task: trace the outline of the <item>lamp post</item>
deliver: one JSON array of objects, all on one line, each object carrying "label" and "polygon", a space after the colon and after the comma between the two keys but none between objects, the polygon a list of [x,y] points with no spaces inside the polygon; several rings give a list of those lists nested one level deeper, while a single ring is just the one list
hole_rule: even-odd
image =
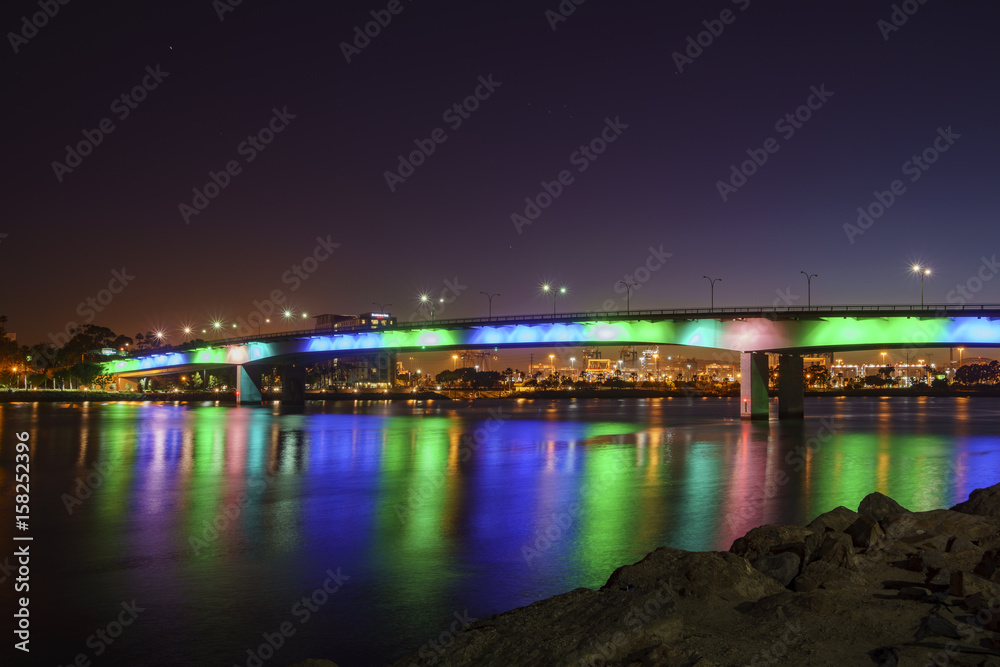
[{"label": "lamp post", "polygon": [[542,291],[546,293],[551,292],[553,297],[553,317],[556,313],[556,296],[562,294],[566,294],[567,290],[565,286],[563,286],[557,289],[552,286],[548,284],[542,284]]},{"label": "lamp post", "polygon": [[388,313],[388,308],[393,304],[389,303],[372,302],[372,305],[376,305],[378,308],[378,313]]},{"label": "lamp post", "polygon": [[[425,303],[428,304],[430,311],[430,318],[432,323],[434,320],[434,302],[426,294],[422,294],[419,299],[421,303]],[[442,304],[444,301],[443,297],[439,299]]]},{"label": "lamp post", "polygon": [[571,369],[571,379],[575,374],[575,357],[570,357]]},{"label": "lamp post", "polygon": [[959,347],[958,350],[960,354],[959,367],[963,366],[962,365],[963,355],[964,351],[964,347]]},{"label": "lamp post", "polygon": [[710,295],[711,299],[710,303],[711,305],[711,309],[714,310],[714,283],[723,279],[719,278],[711,278],[706,275],[702,277],[710,281]]},{"label": "lamp post", "polygon": [[492,319],[492,298],[497,297],[501,295],[500,293],[489,293],[482,291],[480,293],[487,296],[489,304],[488,303],[489,308],[488,313],[488,319]]},{"label": "lamp post", "polygon": [[630,312],[630,290],[632,286],[636,286],[639,284],[634,282],[630,283],[625,281],[619,281],[619,284],[625,285],[627,290],[627,307],[626,314],[628,315]]},{"label": "lamp post", "polygon": [[550,374],[554,377],[555,372],[554,359],[554,354],[549,354],[551,370]]},{"label": "lamp post", "polygon": [[816,274],[810,274],[804,271],[799,272],[807,277],[807,307],[811,309],[811,278],[819,276]]},{"label": "lamp post", "polygon": [[912,271],[920,275],[921,295],[921,307],[925,306],[924,305],[924,286],[923,288],[924,277],[931,274],[931,270],[926,267],[922,267],[919,265],[915,265],[912,267]]}]

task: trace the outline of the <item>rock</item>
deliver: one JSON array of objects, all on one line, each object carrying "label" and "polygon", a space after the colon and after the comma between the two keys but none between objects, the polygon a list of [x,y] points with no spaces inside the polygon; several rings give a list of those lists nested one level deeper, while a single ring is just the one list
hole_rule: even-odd
[{"label": "rock", "polygon": [[943,554],[933,551],[925,551],[905,560],[893,562],[892,565],[908,571],[928,573],[936,572],[944,568],[946,564]]},{"label": "rock", "polygon": [[872,519],[878,522],[901,515],[908,512],[908,511],[892,499],[878,492],[874,492],[866,496],[859,505],[858,510],[858,514]]},{"label": "rock", "polygon": [[842,532],[856,520],[859,514],[843,506],[838,506],[832,510],[820,515],[807,525],[806,528],[815,532]]},{"label": "rock", "polygon": [[660,546],[636,564],[621,567],[614,571],[606,583],[600,590],[625,590],[630,585],[641,591],[657,588],[664,580],[669,581],[674,591],[681,597],[713,597],[724,600],[738,601],[753,600],[785,590],[778,582],[753,568],[746,559],[729,552],[689,552]]},{"label": "rock", "polygon": [[851,539],[848,535],[841,533],[827,533],[821,545],[809,557],[810,562],[822,561],[837,567],[853,569],[855,565]]},{"label": "rock", "polygon": [[861,548],[868,548],[885,538],[885,534],[877,520],[871,517],[862,515],[849,526],[844,532],[851,537],[854,546]]},{"label": "rock", "polygon": [[923,622],[917,633],[917,639],[923,639],[927,637],[945,637],[958,639],[962,636],[959,632],[958,625],[954,620],[942,614],[936,610],[931,612]]},{"label": "rock", "polygon": [[774,579],[784,586],[789,586],[792,581],[799,573],[802,562],[799,556],[792,552],[787,551],[781,553],[760,557],[751,562],[752,566],[762,573]]},{"label": "rock", "polygon": [[899,658],[900,652],[898,648],[889,646],[891,647],[882,647],[872,650],[868,654],[872,659],[874,663],[880,667],[897,667],[899,663]]},{"label": "rock", "polygon": [[955,537],[949,540],[946,550],[949,553],[960,553],[977,549],[977,546],[972,542],[966,538],[962,537]]},{"label": "rock", "polygon": [[897,598],[907,600],[926,601],[932,594],[929,589],[920,587],[908,586],[900,589],[897,595]]},{"label": "rock", "polygon": [[790,543],[801,543],[812,531],[801,526],[789,525],[776,526],[772,524],[751,529],[745,536],[735,540],[729,550],[732,553],[752,560],[773,552],[776,547]]},{"label": "rock", "polygon": [[1000,583],[1000,549],[992,549],[985,552],[973,571],[976,574],[995,583]]},{"label": "rock", "polygon": [[954,511],[972,515],[987,516],[996,518],[1000,518],[1000,483],[989,487],[975,490],[969,495],[969,499],[950,508]]},{"label": "rock", "polygon": [[806,566],[801,573],[793,580],[792,589],[797,592],[807,592],[814,591],[820,587],[827,588],[828,583],[832,584],[831,589],[843,586],[834,582],[846,580],[848,585],[863,584],[863,579],[851,571],[824,561],[816,561]]},{"label": "rock", "polygon": [[888,520],[884,526],[887,536],[894,539],[903,539],[909,541],[918,540],[923,536],[940,540],[940,535],[945,537],[944,543],[933,550],[943,551],[947,545],[947,538],[960,536],[972,541],[977,541],[994,537],[1000,529],[1000,521],[992,517],[980,516],[949,510],[932,510],[924,512],[912,512]]},{"label": "rock", "polygon": [[946,535],[921,533],[920,534],[908,535],[899,539],[900,543],[908,546],[918,551],[945,551],[950,538]]},{"label": "rock", "polygon": [[956,597],[963,597],[978,593],[982,593],[991,596],[1000,596],[1000,585],[995,584],[979,576],[960,570],[954,570],[951,575],[949,590],[950,594]]}]

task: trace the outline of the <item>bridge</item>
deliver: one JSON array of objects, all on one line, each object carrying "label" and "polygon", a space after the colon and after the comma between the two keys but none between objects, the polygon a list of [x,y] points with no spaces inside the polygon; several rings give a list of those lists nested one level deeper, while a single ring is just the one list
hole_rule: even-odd
[{"label": "bridge", "polygon": [[202,348],[146,355],[104,362],[103,372],[123,378],[237,366],[237,393],[241,404],[260,403],[259,381],[265,366],[282,368],[283,400],[296,402],[304,399],[305,365],[341,356],[382,351],[411,352],[488,348],[624,345],[682,345],[739,353],[741,368],[741,418],[766,419],[768,415],[768,353],[779,354],[779,417],[801,417],[803,413],[802,354],[873,349],[952,347],[1000,347],[1000,305],[878,305],[636,310],[625,312],[576,312],[547,315],[517,315],[404,323],[375,330],[305,330],[221,340]]}]

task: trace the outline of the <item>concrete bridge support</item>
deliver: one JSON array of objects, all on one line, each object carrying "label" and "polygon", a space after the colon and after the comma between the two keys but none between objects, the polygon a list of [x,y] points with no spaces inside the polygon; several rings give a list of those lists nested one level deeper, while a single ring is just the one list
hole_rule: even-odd
[{"label": "concrete bridge support", "polygon": [[767,354],[763,352],[742,352],[741,357],[741,394],[740,413],[741,419],[762,420],[767,420],[769,416],[768,387],[768,361]]},{"label": "concrete bridge support", "polygon": [[306,371],[305,366],[288,364],[281,367],[282,403],[296,405],[300,405],[304,404],[305,398],[305,391]]},{"label": "concrete bridge support", "polygon": [[262,402],[262,395],[260,389],[262,374],[260,369],[250,366],[241,365],[237,367],[236,380],[237,403],[240,405],[260,405]]},{"label": "concrete bridge support", "polygon": [[801,355],[795,354],[781,354],[779,358],[778,379],[778,415],[780,419],[790,418],[795,419],[804,417],[804,394],[803,359]]}]

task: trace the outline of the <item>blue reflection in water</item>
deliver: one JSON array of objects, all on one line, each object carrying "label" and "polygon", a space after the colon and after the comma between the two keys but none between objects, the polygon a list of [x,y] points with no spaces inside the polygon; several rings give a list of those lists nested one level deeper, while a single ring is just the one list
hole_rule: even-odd
[{"label": "blue reflection in water", "polygon": [[[1000,402],[993,399],[824,399],[807,401],[807,419],[796,422],[740,423],[734,402],[652,400],[620,401],[343,404],[282,413],[281,409],[164,404],[0,405],[0,458],[4,477],[0,511],[12,514],[13,433],[28,429],[32,438],[32,524],[37,536],[39,576],[32,589],[36,625],[60,636],[38,658],[67,663],[88,649],[85,638],[112,618],[122,601],[136,600],[146,611],[100,659],[107,664],[244,664],[268,634],[287,621],[295,631],[269,664],[289,664],[308,657],[328,657],[345,666],[386,662],[442,633],[459,612],[482,617],[580,586],[601,586],[613,569],[661,545],[697,550],[725,548],[752,527],[766,523],[802,523],[840,504],[854,508],[867,492],[882,491],[913,510],[947,507],[966,498],[971,490],[1000,482],[1000,438],[994,432]],[[328,571],[349,577],[334,595],[321,592]],[[10,542],[11,525],[1,525],[0,536]],[[83,487],[87,497],[66,504]]]}]

